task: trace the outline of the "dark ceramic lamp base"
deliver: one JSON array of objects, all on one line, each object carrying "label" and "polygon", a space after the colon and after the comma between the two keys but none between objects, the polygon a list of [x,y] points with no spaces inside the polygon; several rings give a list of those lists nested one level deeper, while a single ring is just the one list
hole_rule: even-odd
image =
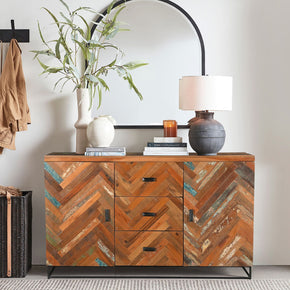
[{"label": "dark ceramic lamp base", "polygon": [[189,134],[189,142],[193,150],[199,155],[216,155],[222,148],[224,144],[225,140],[225,131],[223,125],[217,121],[213,119],[214,113],[206,111],[200,111],[196,113],[196,118],[191,119],[189,122],[190,127]]}]

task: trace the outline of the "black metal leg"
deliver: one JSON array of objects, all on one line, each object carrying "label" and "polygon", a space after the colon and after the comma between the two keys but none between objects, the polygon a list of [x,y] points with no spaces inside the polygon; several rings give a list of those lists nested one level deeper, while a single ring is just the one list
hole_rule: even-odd
[{"label": "black metal leg", "polygon": [[245,272],[247,275],[247,279],[252,279],[252,267],[248,267],[249,269],[249,271],[247,271],[246,267],[242,267]]},{"label": "black metal leg", "polygon": [[[241,267],[246,274],[246,276],[241,275],[237,276],[226,276],[228,277],[220,276],[194,276],[192,277],[188,276],[185,278],[198,279],[252,279],[252,267],[245,267],[243,266]],[[148,276],[140,275],[142,276],[137,275],[133,275],[133,276],[124,274],[123,278],[129,279],[127,278],[134,278],[136,279],[141,278],[145,278],[145,277],[153,279],[164,278],[170,279],[172,278],[177,279],[182,277],[174,275],[167,276],[167,275],[154,276],[150,276],[150,273]],[[117,275],[118,271],[118,267],[111,267],[114,271],[109,274],[103,275],[101,273],[95,276],[90,276],[90,278],[122,278],[122,274],[121,276]],[[57,275],[57,278],[86,278],[87,276],[72,275],[66,276],[68,275]],[[47,271],[48,279],[52,278],[52,274],[55,269],[55,266],[47,266]]]},{"label": "black metal leg", "polygon": [[47,266],[47,275],[48,279],[50,279],[53,271],[54,271],[55,267],[56,266]]}]

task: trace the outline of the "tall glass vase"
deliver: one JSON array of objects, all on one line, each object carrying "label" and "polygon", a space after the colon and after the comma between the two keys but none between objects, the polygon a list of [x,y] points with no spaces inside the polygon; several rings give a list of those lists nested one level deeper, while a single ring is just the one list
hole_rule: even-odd
[{"label": "tall glass vase", "polygon": [[81,89],[77,89],[77,99],[78,115],[78,119],[75,124],[74,126],[76,129],[76,153],[79,154],[84,154],[88,145],[88,141],[86,132],[88,124],[92,121],[91,112],[89,109],[90,105],[90,99],[89,90],[86,88],[79,88]]}]

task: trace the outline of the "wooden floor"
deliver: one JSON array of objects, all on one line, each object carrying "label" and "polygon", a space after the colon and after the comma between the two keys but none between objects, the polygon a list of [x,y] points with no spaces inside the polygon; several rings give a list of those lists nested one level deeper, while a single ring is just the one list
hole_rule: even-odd
[{"label": "wooden floor", "polygon": [[[253,279],[264,280],[275,279],[290,280],[290,266],[253,266]],[[236,269],[224,269],[224,271],[221,269],[210,270],[203,268],[198,270],[198,276],[201,276],[205,278],[209,276],[212,277],[214,276],[227,275],[230,273],[233,275],[244,275],[243,270],[238,268]],[[47,272],[45,266],[33,266],[28,274],[25,279],[47,279]],[[58,274],[62,275],[64,274],[69,277],[73,277],[74,273],[73,268],[71,272],[67,269],[64,271],[60,271],[60,269],[55,272],[56,276]],[[81,272],[78,269],[77,275],[84,275],[88,274],[87,279],[93,276],[91,269],[86,272],[84,268]],[[156,274],[155,270],[152,274]],[[131,271],[129,274],[132,275]]]}]

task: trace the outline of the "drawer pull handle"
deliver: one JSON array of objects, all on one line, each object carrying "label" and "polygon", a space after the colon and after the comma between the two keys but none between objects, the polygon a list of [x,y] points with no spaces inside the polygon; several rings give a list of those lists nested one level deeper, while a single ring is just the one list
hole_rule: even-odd
[{"label": "drawer pull handle", "polygon": [[189,212],[189,222],[193,222],[193,217],[194,213],[192,209],[190,209]]},{"label": "drawer pull handle", "polygon": [[143,212],[142,215],[145,216],[151,216],[149,217],[153,216],[156,216],[156,213],[150,212]]},{"label": "drawer pull handle", "polygon": [[143,251],[151,252],[156,251],[156,248],[154,247],[143,247]]},{"label": "drawer pull handle", "polygon": [[110,214],[110,210],[108,209],[106,209],[105,212],[105,220],[106,222],[110,222],[111,220]]},{"label": "drawer pull handle", "polygon": [[153,177],[143,177],[142,181],[143,179],[143,182],[156,182],[157,179]]}]

